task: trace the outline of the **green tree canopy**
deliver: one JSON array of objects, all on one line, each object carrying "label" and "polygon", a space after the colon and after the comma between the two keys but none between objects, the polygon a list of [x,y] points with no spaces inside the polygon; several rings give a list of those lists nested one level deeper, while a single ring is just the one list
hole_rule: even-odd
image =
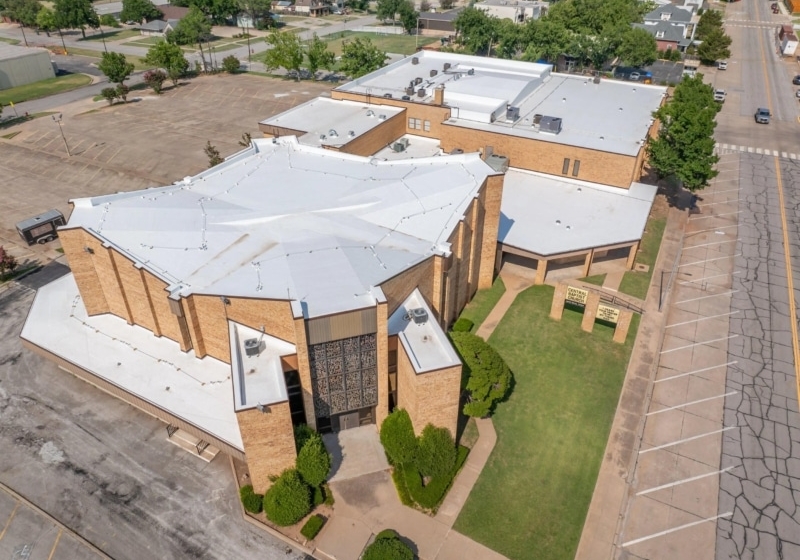
[{"label": "green tree canopy", "polygon": [[107,27],[120,28],[121,26],[119,22],[113,15],[109,14],[104,14],[99,17],[99,23]]},{"label": "green tree canopy", "polygon": [[167,34],[167,41],[174,44],[181,45],[197,44],[200,51],[203,64],[203,69],[207,70],[207,63],[204,50],[203,51],[202,42],[211,36],[211,23],[202,11],[195,6],[191,6],[187,14],[180,20],[175,29]]},{"label": "green tree canopy", "polygon": [[99,27],[99,18],[92,5],[89,0],[55,0],[54,9],[56,16],[57,27],[61,29],[80,29],[84,39],[86,26],[93,28]]},{"label": "green tree canopy", "polygon": [[702,73],[690,78],[684,78],[676,88],[673,97],[654,114],[661,124],[657,138],[649,140],[648,151],[650,165],[662,176],[674,175],[683,182],[684,187],[692,191],[704,188],[712,178],[719,173],[713,168],[719,159],[714,153],[715,141],[712,135],[716,126],[715,117],[721,106],[713,100],[713,87],[702,82]]},{"label": "green tree canopy", "polygon": [[419,16],[419,12],[416,11],[414,4],[411,0],[404,0],[399,4],[397,12],[399,15],[401,24],[406,33],[410,34],[416,30]]},{"label": "green tree canopy", "polygon": [[54,11],[45,7],[39,11],[36,17],[36,24],[38,28],[48,33],[56,29],[56,19]]},{"label": "green tree canopy", "polygon": [[289,526],[295,524],[307,514],[311,508],[310,489],[303,481],[296,470],[292,469],[284,472],[267,491],[264,496],[264,510],[268,519],[279,526]]},{"label": "green tree canopy", "polygon": [[471,333],[465,332],[452,332],[450,336],[460,355],[468,378],[467,389],[470,393],[469,401],[464,407],[464,415],[482,417],[488,415],[495,403],[505,397],[510,387],[512,375],[510,370],[501,356],[483,339]]},{"label": "green tree canopy", "polygon": [[304,55],[300,39],[297,34],[286,32],[273,32],[265,39],[271,48],[266,51],[264,60],[268,69],[273,69],[281,67],[290,72],[294,72],[299,78],[299,73],[304,59]]},{"label": "green tree canopy", "polygon": [[162,14],[150,0],[122,0],[122,10],[120,14],[120,18],[123,22],[127,21],[142,22],[144,19],[148,21],[159,18]]},{"label": "green tree canopy", "polygon": [[529,20],[524,26],[522,43],[526,46],[522,58],[529,61],[545,60],[554,63],[561,54],[565,53],[571,39],[571,33],[560,23],[545,18],[538,20]]},{"label": "green tree canopy", "polygon": [[208,18],[217,23],[224,23],[226,19],[235,15],[240,11],[237,0],[193,0],[189,3],[201,10]]},{"label": "green tree canopy", "polygon": [[386,453],[392,463],[396,465],[407,465],[415,462],[417,451],[417,441],[411,419],[407,411],[403,409],[396,409],[385,418],[381,425],[380,432],[380,439]]},{"label": "green tree canopy", "polygon": [[319,69],[332,70],[335,64],[335,54],[328,49],[328,43],[319,38],[315,32],[307,48],[308,68],[309,72],[315,77]]},{"label": "green tree canopy", "polygon": [[490,44],[498,38],[497,29],[499,20],[476,8],[468,7],[459,13],[454,22],[454,26],[458,35],[457,40],[466,50],[472,53],[485,53],[489,50]]},{"label": "green tree canopy", "polygon": [[298,454],[296,462],[298,472],[304,481],[309,485],[316,488],[320,486],[327,478],[330,471],[331,463],[331,456],[327,451],[320,435],[316,433],[306,441]]},{"label": "green tree canopy", "polygon": [[257,27],[274,27],[274,23],[269,13],[271,5],[270,0],[237,0],[238,8],[249,16],[256,26]]},{"label": "green tree canopy", "polygon": [[640,67],[651,64],[657,59],[657,43],[654,37],[646,30],[639,28],[632,28],[623,35],[621,43],[617,50],[617,54],[624,63],[629,66]]},{"label": "green tree canopy", "polygon": [[339,69],[342,73],[355,79],[383,67],[387,57],[386,53],[375,47],[369,39],[363,39],[357,36],[353,41],[345,40],[342,45],[342,53],[339,63]]},{"label": "green tree canopy", "polygon": [[454,468],[457,456],[457,450],[453,438],[448,429],[427,424],[419,438],[416,464],[421,474],[425,476],[436,477],[444,476]]},{"label": "green tree canopy", "polygon": [[103,52],[101,61],[98,65],[98,69],[108,78],[110,82],[121,84],[130,76],[134,69],[134,65],[128,62],[124,54],[113,52]]},{"label": "green tree canopy", "polygon": [[384,20],[391,19],[394,21],[396,16],[405,0],[377,0],[376,5],[376,15],[378,19]]},{"label": "green tree canopy", "polygon": [[702,64],[710,66],[714,64],[717,60],[721,60],[729,58],[731,54],[729,48],[731,44],[731,39],[720,27],[709,31],[705,36],[702,43],[697,48],[697,54]]},{"label": "green tree canopy", "polygon": [[377,539],[365,549],[364,553],[360,560],[414,560],[414,553],[406,544],[397,537],[392,538],[381,538]]},{"label": "green tree canopy", "polygon": [[39,12],[43,7],[38,0],[6,0],[0,4],[0,14],[4,15],[17,22],[29,27],[36,25],[36,19]]},{"label": "green tree canopy", "polygon": [[142,59],[144,63],[164,69],[167,75],[172,81],[174,85],[177,85],[179,78],[183,76],[189,67],[189,63],[185,57],[182,49],[178,45],[172,44],[162,40],[156,43],[148,49],[146,57]]},{"label": "green tree canopy", "polygon": [[715,10],[706,10],[700,17],[695,34],[695,38],[698,40],[704,40],[707,34],[713,30],[718,29],[722,29],[723,23],[723,19],[722,12]]}]

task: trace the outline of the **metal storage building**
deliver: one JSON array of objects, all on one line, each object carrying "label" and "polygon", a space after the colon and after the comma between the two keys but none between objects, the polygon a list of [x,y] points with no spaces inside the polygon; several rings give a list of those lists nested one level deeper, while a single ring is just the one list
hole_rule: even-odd
[{"label": "metal storage building", "polygon": [[55,71],[48,51],[42,48],[24,47],[0,43],[0,90],[24,85],[55,77]]}]

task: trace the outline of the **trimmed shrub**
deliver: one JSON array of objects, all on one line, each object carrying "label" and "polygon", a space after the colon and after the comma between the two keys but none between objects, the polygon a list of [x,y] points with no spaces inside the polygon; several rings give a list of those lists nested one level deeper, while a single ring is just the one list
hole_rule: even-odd
[{"label": "trimmed shrub", "polygon": [[398,538],[384,538],[376,540],[366,548],[362,556],[362,560],[414,560],[414,553],[410,548]]},{"label": "trimmed shrub", "polygon": [[323,527],[326,521],[321,515],[315,514],[308,519],[300,531],[303,536],[309,540],[313,540]]},{"label": "trimmed shrub", "polygon": [[[405,469],[401,466],[396,466],[392,472],[392,478],[394,483],[400,500],[402,504],[409,507],[413,507],[414,501],[411,497],[405,479]],[[409,466],[407,470],[415,470],[413,466]]]},{"label": "trimmed shrub", "polygon": [[452,330],[454,332],[470,332],[474,325],[474,322],[466,318],[462,317],[457,320],[453,325]]},{"label": "trimmed shrub", "polygon": [[389,460],[393,465],[402,465],[414,463],[417,450],[417,443],[412,423],[408,412],[402,409],[397,409],[387,416],[382,423],[380,433],[380,439]]},{"label": "trimmed shrub", "polygon": [[322,487],[318,486],[317,487],[313,487],[312,492],[313,493],[312,502],[313,506],[316,507],[324,503],[325,499],[325,494]]},{"label": "trimmed shrub", "polygon": [[455,466],[457,452],[455,443],[449,431],[445,428],[438,427],[428,424],[424,429],[419,439],[416,465],[421,474],[431,477],[439,477],[447,475]]},{"label": "trimmed shrub", "polygon": [[304,483],[296,470],[290,469],[281,474],[264,496],[264,509],[269,520],[279,526],[292,526],[309,513],[311,506],[309,487]]},{"label": "trimmed shrub", "polygon": [[100,93],[103,98],[111,105],[117,97],[117,92],[116,88],[112,87],[107,87],[102,89]]},{"label": "trimmed shrub", "polygon": [[296,447],[296,452],[299,453],[305,443],[309,439],[317,435],[317,432],[307,425],[305,424],[301,424],[294,427],[294,435]]},{"label": "trimmed shrub", "polygon": [[505,397],[511,384],[512,374],[502,357],[483,339],[471,333],[463,332],[452,332],[451,338],[462,359],[468,380],[466,388],[470,392],[469,401],[465,405],[463,411],[466,416],[484,417],[488,415],[496,403]]},{"label": "trimmed shrub", "polygon": [[330,455],[325,448],[320,436],[316,432],[313,436],[306,440],[297,457],[296,463],[298,472],[306,483],[313,488],[319,487],[326,479],[330,470],[331,464],[331,459]]},{"label": "trimmed shrub", "polygon": [[456,475],[466,460],[469,450],[461,445],[457,452],[457,459],[452,469],[446,475],[431,478],[427,485],[423,486],[421,475],[414,469],[409,469],[403,473],[406,491],[412,500],[424,508],[431,509],[436,509],[440,504],[451,485]]},{"label": "trimmed shrub", "polygon": [[168,78],[167,74],[161,70],[152,70],[147,72],[143,75],[143,79],[144,83],[151,87],[156,94],[161,94],[163,84]]},{"label": "trimmed shrub", "polygon": [[379,540],[388,538],[391,539],[399,539],[399,535],[395,530],[391,529],[385,529],[376,534],[375,540]]},{"label": "trimmed shrub", "polygon": [[244,509],[250,513],[257,514],[262,511],[263,503],[263,495],[254,492],[252,485],[246,485],[240,488],[240,496]]},{"label": "trimmed shrub", "polygon": [[238,73],[240,68],[240,62],[238,58],[233,55],[229,55],[222,60],[222,69],[227,72],[231,74]]}]

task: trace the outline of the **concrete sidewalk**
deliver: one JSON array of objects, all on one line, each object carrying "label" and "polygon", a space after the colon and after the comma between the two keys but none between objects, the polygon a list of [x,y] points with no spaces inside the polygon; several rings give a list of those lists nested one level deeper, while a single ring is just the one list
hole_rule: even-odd
[{"label": "concrete sidewalk", "polygon": [[[639,435],[642,428],[647,400],[647,393],[654,375],[663,338],[666,314],[659,311],[659,285],[651,281],[636,341],[631,356],[622,390],[590,506],[576,555],[576,560],[595,560],[599,558],[611,558],[615,556],[618,526],[626,505],[629,486],[628,477],[632,474],[633,460],[639,447]],[[671,207],[654,271],[653,278],[659,270],[671,271],[679,252],[688,213]]]}]

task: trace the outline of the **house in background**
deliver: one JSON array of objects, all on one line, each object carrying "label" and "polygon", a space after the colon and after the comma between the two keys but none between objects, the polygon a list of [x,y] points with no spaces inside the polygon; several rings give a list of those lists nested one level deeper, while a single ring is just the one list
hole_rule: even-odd
[{"label": "house in background", "polygon": [[695,30],[699,19],[695,12],[695,4],[688,3],[683,6],[672,4],[661,5],[644,16],[642,24],[634,24],[634,27],[642,28],[651,33],[656,39],[659,50],[673,49],[683,51],[693,42]]},{"label": "house in background", "polygon": [[294,7],[294,12],[298,14],[304,14],[313,17],[321,16],[330,13],[330,6],[320,0],[296,0]]},{"label": "house in background", "polygon": [[172,31],[177,27],[179,20],[175,19],[171,19],[166,21],[158,19],[157,20],[153,20],[144,24],[139,27],[141,35],[146,36],[151,36],[162,37],[166,36],[167,32]]},{"label": "house in background", "polygon": [[674,51],[684,50],[692,41],[684,37],[685,28],[673,25],[667,22],[659,22],[651,25],[641,24],[634,24],[633,27],[644,29],[654,36],[656,40],[658,50],[663,51],[670,49]]},{"label": "house in background", "polygon": [[431,12],[421,12],[419,15],[418,24],[419,34],[425,35],[444,36],[454,35],[456,31],[454,26],[454,22],[463,9],[462,7],[457,9],[439,13]]},{"label": "house in background", "polygon": [[474,4],[474,7],[485,12],[489,15],[502,19],[509,19],[517,23],[521,23],[533,19],[539,19],[546,14],[549,4],[546,2],[523,0],[482,0]]}]

